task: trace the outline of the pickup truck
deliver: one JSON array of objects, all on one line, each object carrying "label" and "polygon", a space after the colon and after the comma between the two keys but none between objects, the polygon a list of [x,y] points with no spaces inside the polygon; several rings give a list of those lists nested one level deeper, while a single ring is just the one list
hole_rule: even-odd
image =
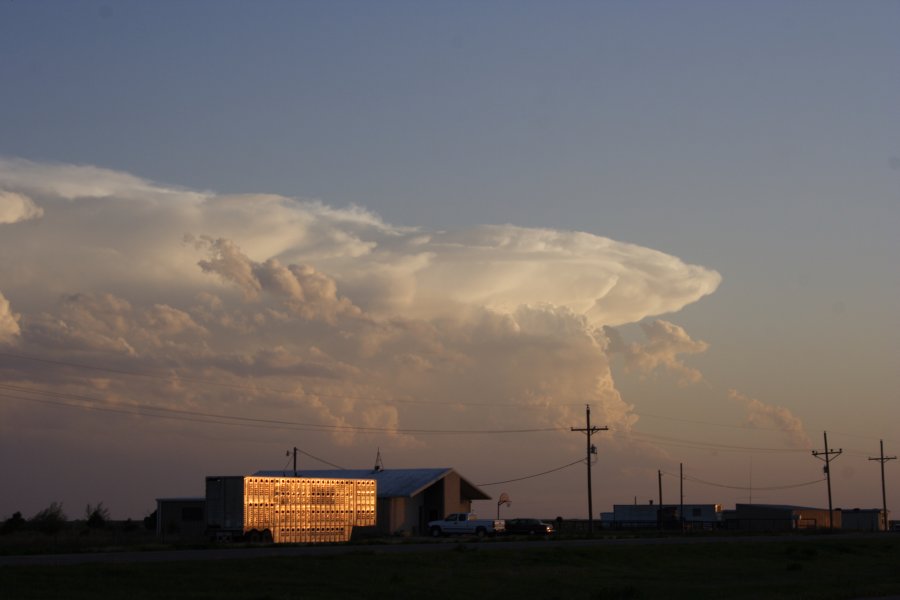
[{"label": "pickup truck", "polygon": [[476,535],[480,537],[505,532],[505,521],[501,520],[478,519],[476,513],[454,513],[447,516],[442,520],[430,521],[427,526],[432,537],[437,537],[450,534],[465,534]]}]

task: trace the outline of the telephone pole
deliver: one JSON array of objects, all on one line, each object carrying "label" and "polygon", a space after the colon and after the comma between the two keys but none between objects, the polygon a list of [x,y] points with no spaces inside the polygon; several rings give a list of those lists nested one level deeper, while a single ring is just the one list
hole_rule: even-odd
[{"label": "telephone pole", "polygon": [[588,536],[591,537],[593,532],[592,486],[591,475],[591,455],[597,453],[596,446],[592,445],[591,438],[595,432],[609,430],[606,426],[601,427],[591,426],[590,421],[590,404],[586,405],[586,426],[582,428],[571,427],[571,431],[576,432],[584,432],[586,435],[586,444],[587,452],[586,456],[587,470],[588,513]]},{"label": "telephone pole", "polygon": [[679,487],[680,501],[679,514],[682,533],[685,531],[684,504],[683,483],[684,479],[683,470],[683,463],[679,463],[679,473],[680,483]]},{"label": "telephone pole", "polygon": [[880,456],[875,458],[869,456],[868,461],[876,460],[880,462],[881,472],[882,497],[883,503],[883,521],[884,531],[889,531],[889,526],[888,515],[886,501],[885,482],[884,465],[887,460],[894,460],[898,457],[894,456],[885,457],[884,455],[883,440],[880,440]]},{"label": "telephone pole", "polygon": [[[293,474],[295,478],[297,475],[297,459],[298,451],[299,451],[297,447],[293,447]],[[291,453],[290,449],[287,453],[289,456]]]},{"label": "telephone pole", "polygon": [[659,494],[657,515],[658,513],[658,527],[661,531],[663,528],[663,523],[664,519],[663,510],[663,502],[662,479],[662,474],[661,470],[658,470],[658,488]]},{"label": "telephone pole", "polygon": [[829,518],[829,529],[833,529],[833,519],[832,496],[831,488],[830,465],[832,454],[836,457],[842,454],[842,449],[835,450],[828,448],[827,436],[827,432],[823,432],[825,448],[823,451],[812,450],[812,455],[817,458],[825,461],[824,471],[826,475],[828,496]]}]

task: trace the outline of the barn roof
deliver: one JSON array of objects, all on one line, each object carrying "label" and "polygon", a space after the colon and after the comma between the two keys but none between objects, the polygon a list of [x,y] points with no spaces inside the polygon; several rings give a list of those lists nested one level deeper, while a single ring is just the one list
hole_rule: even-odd
[{"label": "barn roof", "polygon": [[[298,470],[295,476],[306,477],[344,479],[374,479],[377,483],[377,496],[381,498],[400,497],[413,497],[455,471],[451,468],[388,469],[379,470],[367,469]],[[483,500],[492,498],[460,475],[461,491],[462,495],[471,500]],[[264,470],[255,472],[254,476],[281,477],[294,477],[294,470]]]}]

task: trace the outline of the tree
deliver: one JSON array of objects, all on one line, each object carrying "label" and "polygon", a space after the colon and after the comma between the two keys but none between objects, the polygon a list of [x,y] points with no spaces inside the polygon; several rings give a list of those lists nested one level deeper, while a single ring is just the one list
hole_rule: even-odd
[{"label": "tree", "polygon": [[110,514],[108,509],[104,507],[102,502],[98,502],[96,506],[87,505],[85,511],[85,516],[88,528],[102,528],[106,526],[110,519]]},{"label": "tree", "polygon": [[4,521],[3,525],[0,528],[0,533],[5,534],[11,533],[23,529],[26,523],[25,519],[22,516],[21,512],[15,512],[11,517]]},{"label": "tree", "polygon": [[66,526],[67,518],[63,512],[61,503],[52,502],[50,506],[40,511],[29,520],[31,527],[38,531],[49,534],[56,534]]}]

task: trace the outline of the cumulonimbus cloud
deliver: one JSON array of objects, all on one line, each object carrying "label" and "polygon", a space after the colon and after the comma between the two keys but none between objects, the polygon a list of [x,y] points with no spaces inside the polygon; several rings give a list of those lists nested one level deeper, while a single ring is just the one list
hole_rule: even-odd
[{"label": "cumulonimbus cloud", "polygon": [[[442,427],[561,427],[577,423],[584,403],[590,401],[597,419],[627,430],[638,418],[614,387],[603,328],[676,311],[714,291],[721,280],[717,272],[657,251],[583,232],[487,225],[460,231],[434,231],[390,224],[361,207],[334,208],[321,203],[265,194],[225,195],[161,185],[127,174],[94,167],[0,160],[0,188],[33,200],[44,211],[41,219],[4,225],[0,243],[0,275],[11,306],[0,305],[5,331],[31,355],[116,364],[126,370],[139,367],[178,371],[183,377],[229,383],[237,393],[178,384],[177,393],[155,388],[151,380],[128,383],[109,380],[103,389],[109,398],[129,398],[200,409],[253,409],[337,426],[360,421],[388,429],[434,427],[414,408],[424,403],[448,412],[439,422]],[[660,321],[646,329],[649,342],[633,360],[645,369],[661,365],[690,378],[692,371],[679,362],[676,354],[703,351],[678,327]],[[76,372],[43,366],[41,380],[73,388],[82,385]],[[472,411],[468,405],[523,407],[521,411]],[[412,443],[410,436],[395,435],[396,443]],[[27,379],[32,373],[7,373]]]}]

